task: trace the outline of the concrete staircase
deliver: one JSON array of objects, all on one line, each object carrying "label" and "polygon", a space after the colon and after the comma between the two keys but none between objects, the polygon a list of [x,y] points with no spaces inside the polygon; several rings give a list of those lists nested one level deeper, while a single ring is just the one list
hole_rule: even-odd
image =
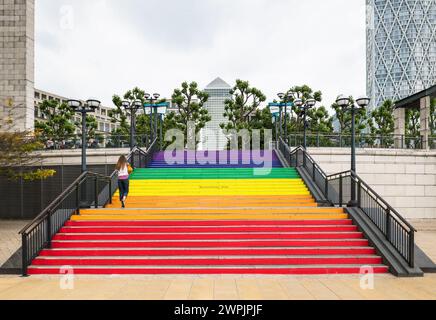
[{"label": "concrete staircase", "polygon": [[[131,179],[131,190],[126,209],[121,209],[117,194],[113,197],[113,204],[101,209],[82,210],[81,216],[74,216],[53,239],[52,248],[42,252],[29,269],[29,274],[59,274],[61,267],[71,266],[76,274],[279,274],[307,275],[312,274],[359,274],[363,266],[371,266],[375,273],[387,273],[388,269],[363,235],[351,221],[343,209],[318,206],[295,169],[282,168],[276,156],[270,159],[271,170],[261,171],[261,175],[253,169],[257,166],[251,158],[249,163],[202,165],[192,159],[191,164],[167,165],[163,160],[163,154],[157,154],[150,168],[136,170]],[[238,153],[240,159],[246,155]]]}]

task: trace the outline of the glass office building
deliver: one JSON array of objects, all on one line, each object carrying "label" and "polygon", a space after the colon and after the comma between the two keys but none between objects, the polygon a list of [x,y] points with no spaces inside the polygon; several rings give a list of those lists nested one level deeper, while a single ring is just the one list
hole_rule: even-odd
[{"label": "glass office building", "polygon": [[436,84],[436,0],[367,0],[367,88],[368,94],[372,99],[372,107],[380,106],[386,99],[399,100]]},{"label": "glass office building", "polygon": [[231,98],[230,90],[232,89],[230,85],[220,78],[217,78],[204,89],[209,94],[209,98],[205,106],[209,113],[212,119],[201,132],[201,141],[199,147],[200,150],[224,150],[227,146],[228,141],[220,126],[222,123],[226,123],[229,121],[224,117],[225,109],[225,101]]}]

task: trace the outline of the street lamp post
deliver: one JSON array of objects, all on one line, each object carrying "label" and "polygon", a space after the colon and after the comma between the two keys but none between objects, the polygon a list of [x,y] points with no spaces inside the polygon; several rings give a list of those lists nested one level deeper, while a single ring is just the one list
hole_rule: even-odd
[{"label": "street lamp post", "polygon": [[[144,97],[147,102],[149,102],[150,112],[150,145],[155,140],[153,139],[157,137],[157,112],[154,112],[155,108],[156,110],[156,106],[155,104],[158,100],[160,98],[160,94],[156,93],[152,95],[147,93]],[[145,111],[145,107],[144,105],[144,109]]]},{"label": "street lamp post", "polygon": [[304,138],[303,145],[304,149],[307,149],[307,131],[309,124],[308,126],[307,117],[307,112],[316,105],[316,100],[314,99],[309,99],[304,103],[302,99],[299,98],[294,101],[295,106],[303,110],[303,114],[304,118],[303,120],[304,124]]},{"label": "street lamp post", "polygon": [[87,171],[86,151],[87,147],[87,131],[86,118],[88,113],[94,113],[96,109],[100,107],[101,102],[95,99],[90,99],[83,103],[81,101],[72,99],[67,102],[68,106],[78,113],[82,114],[82,173]]},{"label": "street lamp post", "polygon": [[160,143],[161,149],[163,146],[163,117],[166,115],[167,111],[167,106],[166,104],[162,104],[157,108],[157,112],[159,116],[160,132]]},{"label": "street lamp post", "polygon": [[131,122],[130,131],[130,149],[133,150],[135,146],[135,139],[136,115],[137,111],[141,108],[143,104],[141,100],[138,99],[132,102],[126,101],[122,101],[122,105],[125,109],[127,111],[130,113]]},{"label": "street lamp post", "polygon": [[[351,148],[351,170],[354,175],[357,171],[356,150],[356,126],[355,122],[356,118],[356,111],[366,108],[370,103],[370,99],[366,97],[361,97],[357,99],[355,103],[352,103],[351,98],[342,95],[338,97],[336,103],[345,111],[351,111],[351,117],[352,115],[351,124],[352,137]],[[356,185],[354,180],[352,177],[351,190],[351,199],[348,205],[350,207],[355,207],[358,205],[356,193]]]},{"label": "street lamp post", "polygon": [[[283,128],[282,113],[283,105],[281,102],[279,105],[279,127],[280,125],[279,133],[280,137],[283,137]],[[286,95],[283,93],[279,93],[278,96],[281,101],[283,101]],[[286,118],[286,115],[285,116]]]},{"label": "street lamp post", "polygon": [[288,108],[294,97],[294,94],[291,92],[287,93],[289,94],[279,93],[278,96],[280,100],[281,98],[282,102],[282,106],[283,106],[285,110],[284,114],[285,120],[284,118],[284,123],[285,129],[284,127],[285,141],[287,142],[289,137],[288,136]]}]

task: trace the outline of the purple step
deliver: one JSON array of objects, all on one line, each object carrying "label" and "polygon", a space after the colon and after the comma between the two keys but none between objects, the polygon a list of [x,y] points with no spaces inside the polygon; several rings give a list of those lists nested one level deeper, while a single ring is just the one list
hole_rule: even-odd
[{"label": "purple step", "polygon": [[[240,162],[248,156],[252,161],[254,157],[258,157],[260,152],[256,151],[254,152],[248,151],[207,151],[203,152],[201,151],[193,152],[189,152],[185,151],[183,156],[185,160],[188,159],[198,159],[198,158],[202,159],[211,155],[213,159],[218,159],[217,162],[219,162],[219,159],[222,158],[227,159],[229,163],[230,160],[237,156]],[[154,160],[159,161],[159,160],[164,161],[165,159],[165,152],[159,152],[154,155]],[[268,157],[267,161],[279,161],[279,160],[275,152],[272,152],[270,157]],[[260,160],[264,159],[265,152],[263,150],[260,154]]]},{"label": "purple step", "polygon": [[[271,152],[271,154],[265,158],[265,151],[204,151],[191,152],[185,151],[183,155],[183,163],[171,165],[165,162],[165,152],[159,152],[155,154],[152,162],[149,168],[183,168],[187,169],[196,168],[281,168],[282,166],[275,152]],[[212,159],[212,163],[203,164],[206,159]],[[238,160],[238,164],[235,164],[234,158]],[[246,163],[248,159],[250,163]]]}]

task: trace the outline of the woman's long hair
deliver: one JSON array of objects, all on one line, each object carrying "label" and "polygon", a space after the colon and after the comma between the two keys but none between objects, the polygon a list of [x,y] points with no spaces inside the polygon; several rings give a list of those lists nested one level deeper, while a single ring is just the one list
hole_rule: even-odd
[{"label": "woman's long hair", "polygon": [[127,166],[127,160],[125,156],[124,155],[120,157],[116,166],[116,170],[120,170],[126,166]]}]

